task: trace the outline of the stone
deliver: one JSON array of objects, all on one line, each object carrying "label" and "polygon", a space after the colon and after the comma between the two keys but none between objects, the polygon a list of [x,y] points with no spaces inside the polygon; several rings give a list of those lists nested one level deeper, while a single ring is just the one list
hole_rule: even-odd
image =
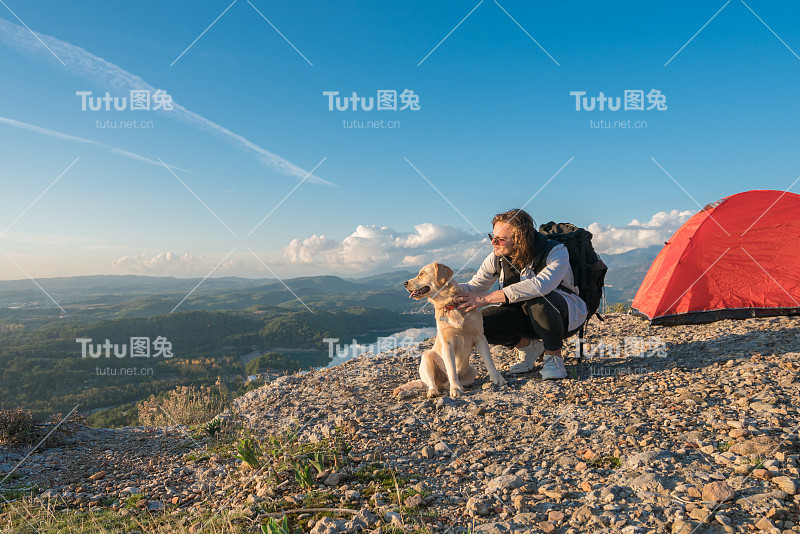
[{"label": "stone", "polygon": [[450,452],[449,448],[445,443],[440,441],[441,442],[437,442],[434,446],[435,451],[439,453]]},{"label": "stone", "polygon": [[436,452],[434,447],[429,446],[425,446],[421,451],[421,454],[423,458],[429,459],[434,457]]},{"label": "stone", "polygon": [[332,473],[325,478],[324,484],[327,486],[337,486],[345,479],[345,475],[341,473]]},{"label": "stone", "polygon": [[724,515],[720,514],[716,514],[714,517],[716,521],[720,524],[724,526],[731,526],[732,523],[730,518]]},{"label": "stone", "polygon": [[542,521],[538,523],[539,528],[544,532],[546,533],[550,533],[554,532],[556,527],[555,526],[551,521],[547,520],[548,521]]},{"label": "stone", "polygon": [[328,517],[324,517],[315,523],[313,528],[310,532],[310,534],[344,534],[350,532],[346,521],[341,519],[335,519]]},{"label": "stone", "polygon": [[106,477],[107,473],[106,471],[100,471],[95,473],[89,477],[89,480],[94,481],[102,480],[102,479]]},{"label": "stone", "polygon": [[678,519],[673,522],[671,532],[673,534],[691,534],[697,526],[692,522],[688,522]]},{"label": "stone", "polygon": [[516,489],[522,486],[524,482],[522,479],[514,475],[502,475],[492,479],[487,485],[484,492],[488,495],[498,491],[502,491],[508,489]]},{"label": "stone", "polygon": [[757,521],[755,526],[762,531],[771,534],[780,534],[780,530],[768,519],[765,517],[763,517]]},{"label": "stone", "polygon": [[403,501],[405,506],[411,508],[417,507],[422,505],[423,499],[420,494],[416,494],[407,498]]},{"label": "stone", "polygon": [[551,510],[548,514],[548,521],[554,524],[559,524],[564,520],[565,516],[563,512],[555,510]]},{"label": "stone", "polygon": [[716,481],[704,485],[702,489],[702,499],[705,501],[720,503],[731,500],[735,497],[735,493],[725,481]]},{"label": "stone", "polygon": [[402,517],[398,513],[391,511],[387,511],[384,515],[384,521],[388,523],[402,528],[403,524]]},{"label": "stone", "polygon": [[624,465],[628,469],[633,469],[639,467],[640,465],[645,466],[649,466],[652,462],[672,457],[672,454],[664,450],[651,450],[642,452],[629,456]]},{"label": "stone", "polygon": [[476,525],[472,532],[476,534],[500,534],[521,533],[531,528],[516,523],[506,522],[494,522],[492,523],[487,523],[480,525]]},{"label": "stone", "polygon": [[735,454],[742,456],[763,455],[773,454],[778,447],[778,443],[775,439],[768,436],[756,436],[756,437],[743,441],[734,444],[729,450]]},{"label": "stone", "polygon": [[772,483],[776,485],[783,491],[789,495],[797,495],[797,485],[796,481],[787,476],[778,476],[771,479]]},{"label": "stone", "polygon": [[163,510],[165,507],[163,503],[159,501],[149,501],[146,506],[147,510],[151,512],[155,512]]},{"label": "stone", "polygon": [[630,482],[631,488],[643,490],[660,492],[665,490],[669,483],[668,479],[664,476],[653,473],[644,473]]},{"label": "stone", "polygon": [[768,470],[764,469],[754,469],[751,473],[752,476],[757,479],[764,480],[768,480],[772,478],[771,474]]},{"label": "stone", "polygon": [[480,516],[484,516],[490,514],[490,505],[493,503],[485,497],[477,495],[479,496],[473,496],[468,499],[466,505],[466,510],[469,515],[474,517],[475,515]]},{"label": "stone", "polygon": [[358,513],[354,519],[354,521],[359,521],[366,525],[368,528],[372,528],[374,526],[379,522],[379,518],[369,510],[365,508]]},{"label": "stone", "polygon": [[729,437],[736,439],[744,437],[746,437],[749,435],[749,431],[745,429],[741,428],[735,428],[728,432]]}]

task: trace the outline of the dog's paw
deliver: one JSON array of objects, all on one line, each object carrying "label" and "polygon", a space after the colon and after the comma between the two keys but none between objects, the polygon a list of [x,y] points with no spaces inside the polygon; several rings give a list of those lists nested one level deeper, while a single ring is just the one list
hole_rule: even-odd
[{"label": "dog's paw", "polygon": [[494,385],[499,387],[504,385],[507,383],[505,379],[498,372],[497,376],[492,378],[491,380]]},{"label": "dog's paw", "polygon": [[429,389],[427,393],[427,398],[435,398],[440,396],[440,392],[438,390],[434,389]]},{"label": "dog's paw", "polygon": [[459,386],[460,387],[451,387],[450,392],[450,397],[454,397],[452,398],[458,397],[464,395],[464,390],[463,388]]}]

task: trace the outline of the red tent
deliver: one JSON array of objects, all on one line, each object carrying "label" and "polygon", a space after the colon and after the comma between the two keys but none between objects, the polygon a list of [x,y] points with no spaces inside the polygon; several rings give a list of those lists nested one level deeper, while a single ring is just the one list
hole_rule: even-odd
[{"label": "red tent", "polygon": [[678,229],[656,257],[637,292],[632,305],[632,311],[650,320],[652,324],[679,324],[709,322],[724,319],[795,314],[800,313],[800,195],[781,191],[755,190],[732,195],[705,207]]}]

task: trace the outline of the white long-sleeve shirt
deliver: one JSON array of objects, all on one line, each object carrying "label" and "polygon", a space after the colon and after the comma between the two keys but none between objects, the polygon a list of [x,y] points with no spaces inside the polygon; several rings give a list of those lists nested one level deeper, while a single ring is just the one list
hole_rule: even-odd
[{"label": "white long-sleeve shirt", "polygon": [[[552,249],[546,259],[546,264],[544,268],[538,275],[534,273],[532,263],[526,266],[520,273],[520,281],[502,288],[509,303],[519,302],[542,296],[555,291],[566,300],[569,312],[568,330],[574,330],[581,326],[586,319],[588,312],[585,302],[578,296],[578,289],[574,282],[573,274],[569,261],[569,254],[564,244],[559,244]],[[492,252],[485,259],[477,272],[469,282],[460,284],[462,291],[487,293],[497,279],[494,275],[494,253]],[[561,284],[571,290],[574,294],[556,288]]]}]

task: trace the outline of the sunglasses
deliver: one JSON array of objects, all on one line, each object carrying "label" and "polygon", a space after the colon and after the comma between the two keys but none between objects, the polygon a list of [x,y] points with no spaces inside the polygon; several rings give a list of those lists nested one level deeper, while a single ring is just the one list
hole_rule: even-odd
[{"label": "sunglasses", "polygon": [[505,238],[503,237],[495,236],[491,233],[487,234],[490,240],[490,242],[494,244],[496,242],[502,244],[507,242],[511,240],[511,238]]}]

